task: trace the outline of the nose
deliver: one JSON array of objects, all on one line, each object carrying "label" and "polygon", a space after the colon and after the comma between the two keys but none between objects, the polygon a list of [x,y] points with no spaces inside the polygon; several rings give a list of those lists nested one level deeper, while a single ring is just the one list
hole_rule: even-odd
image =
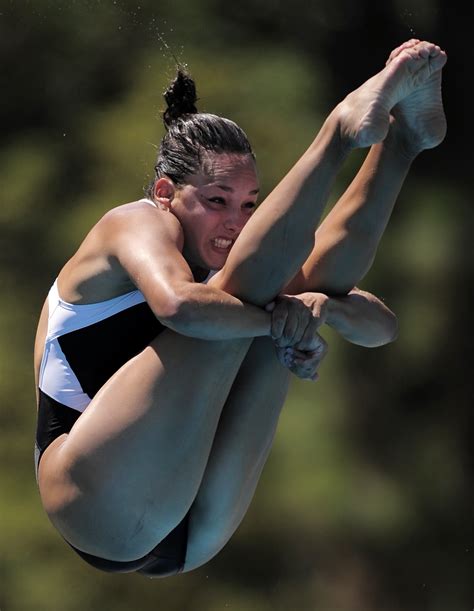
[{"label": "nose", "polygon": [[238,233],[241,231],[247,220],[244,214],[240,210],[229,213],[225,219],[223,224],[225,229],[232,232]]}]

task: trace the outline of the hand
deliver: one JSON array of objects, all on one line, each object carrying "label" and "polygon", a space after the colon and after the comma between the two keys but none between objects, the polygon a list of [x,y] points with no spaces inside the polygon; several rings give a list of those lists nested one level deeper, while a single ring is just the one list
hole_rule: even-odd
[{"label": "hand", "polygon": [[273,302],[267,305],[266,309],[272,313],[271,334],[277,348],[293,347],[301,351],[312,352],[318,348],[321,338],[317,339],[317,331],[320,326],[325,323],[327,315],[328,297],[321,293],[307,293],[296,295],[281,295]]},{"label": "hand", "polygon": [[316,381],[319,375],[317,371],[322,361],[327,353],[327,344],[323,338],[317,333],[316,338],[319,343],[315,349],[310,351],[305,351],[289,347],[277,347],[277,356],[281,363],[299,378],[309,380]]}]

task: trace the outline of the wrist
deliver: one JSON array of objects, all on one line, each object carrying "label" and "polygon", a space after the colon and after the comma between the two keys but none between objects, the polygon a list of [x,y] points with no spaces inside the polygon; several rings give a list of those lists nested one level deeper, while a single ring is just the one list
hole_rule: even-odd
[{"label": "wrist", "polygon": [[265,311],[263,311],[264,317],[262,321],[262,331],[261,336],[268,337],[272,338],[272,316],[271,312]]}]

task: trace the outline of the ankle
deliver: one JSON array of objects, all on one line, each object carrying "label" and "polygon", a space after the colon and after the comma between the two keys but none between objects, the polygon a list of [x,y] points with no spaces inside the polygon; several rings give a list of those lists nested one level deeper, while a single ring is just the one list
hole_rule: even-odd
[{"label": "ankle", "polygon": [[402,121],[396,120],[392,116],[389,132],[384,143],[392,152],[407,162],[411,164],[422,151],[424,150],[422,145],[417,141],[409,136],[409,135],[402,124]]},{"label": "ankle", "polygon": [[325,120],[318,135],[313,144],[317,146],[323,145],[333,160],[342,162],[355,147],[353,140],[346,134],[342,128],[344,108],[341,102],[334,109]]}]

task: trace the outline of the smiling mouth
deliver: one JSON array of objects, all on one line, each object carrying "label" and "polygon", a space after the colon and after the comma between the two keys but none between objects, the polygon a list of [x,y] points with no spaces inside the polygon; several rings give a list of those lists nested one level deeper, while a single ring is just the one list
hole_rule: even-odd
[{"label": "smiling mouth", "polygon": [[229,239],[220,238],[216,238],[212,240],[212,244],[216,247],[222,249],[226,249],[230,248],[233,243],[233,240]]}]

